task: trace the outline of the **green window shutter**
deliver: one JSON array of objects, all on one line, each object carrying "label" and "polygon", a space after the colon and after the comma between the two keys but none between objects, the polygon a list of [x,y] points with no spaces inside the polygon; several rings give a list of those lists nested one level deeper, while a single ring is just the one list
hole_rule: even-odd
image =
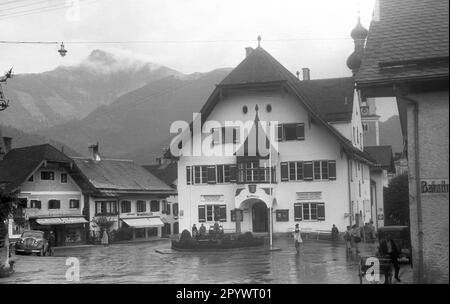
[{"label": "green window shutter", "polygon": [[304,140],[305,138],[305,132],[304,123],[298,123],[296,128],[297,140]]},{"label": "green window shutter", "polygon": [[288,164],[287,162],[283,162],[279,164],[281,165],[280,166],[281,170],[280,169],[281,175],[281,181],[288,181],[289,179],[289,175]]},{"label": "green window shutter", "polygon": [[304,162],[303,165],[303,172],[304,180],[310,181],[313,180],[313,163],[311,162]]},{"label": "green window shutter", "polygon": [[227,205],[220,205],[220,220],[221,222],[225,222],[227,221],[226,206]]},{"label": "green window shutter", "polygon": [[199,222],[204,222],[206,221],[205,206],[206,205],[199,205],[198,208],[198,216]]},{"label": "green window shutter", "polygon": [[329,180],[336,180],[336,161],[330,161],[328,162],[329,176]]},{"label": "green window shutter", "polygon": [[216,182],[216,166],[212,165],[214,166],[208,166],[207,170],[208,182],[210,184],[215,184]]},{"label": "green window shutter", "polygon": [[324,221],[325,219],[325,208],[324,203],[318,203],[317,206],[317,219],[320,221]]},{"label": "green window shutter", "polygon": [[192,167],[190,166],[186,166],[186,180],[188,185],[191,184],[192,172]]},{"label": "green window shutter", "polygon": [[302,204],[300,203],[295,203],[294,206],[294,220],[297,221],[301,221],[302,219]]}]

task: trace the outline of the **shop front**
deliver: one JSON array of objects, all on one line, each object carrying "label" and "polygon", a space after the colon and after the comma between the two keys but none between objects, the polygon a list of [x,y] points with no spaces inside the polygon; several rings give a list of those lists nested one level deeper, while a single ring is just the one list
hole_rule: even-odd
[{"label": "shop front", "polygon": [[162,227],[164,227],[164,224],[160,218],[161,217],[140,217],[138,218],[123,218],[121,219],[124,226],[132,229],[133,236],[133,240],[136,239],[146,239],[154,237],[161,237],[162,233]]},{"label": "shop front", "polygon": [[30,219],[30,225],[31,229],[36,230],[44,231],[47,235],[51,232],[53,232],[55,237],[55,246],[67,246],[83,244],[86,242],[85,235],[85,227],[88,222],[84,217],[80,216],[78,217],[62,217],[42,218]]}]

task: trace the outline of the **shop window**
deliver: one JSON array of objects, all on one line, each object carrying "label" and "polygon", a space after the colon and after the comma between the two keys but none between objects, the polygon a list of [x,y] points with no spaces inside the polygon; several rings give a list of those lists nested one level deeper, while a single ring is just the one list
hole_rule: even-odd
[{"label": "shop window", "polygon": [[72,209],[76,209],[80,208],[80,201],[77,199],[71,199],[69,202],[69,207]]},{"label": "shop window", "polygon": [[54,180],[55,178],[55,173],[52,171],[41,171],[41,180]]}]

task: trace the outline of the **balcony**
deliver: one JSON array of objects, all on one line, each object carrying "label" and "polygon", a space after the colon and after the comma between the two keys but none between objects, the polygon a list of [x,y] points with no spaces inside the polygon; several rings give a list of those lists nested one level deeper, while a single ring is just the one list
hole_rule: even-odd
[{"label": "balcony", "polygon": [[237,184],[248,184],[255,183],[253,184],[264,183],[270,183],[270,174],[272,178],[272,183],[276,183],[276,174],[275,167],[270,168],[268,167],[256,167],[254,168],[239,168],[237,176]]}]

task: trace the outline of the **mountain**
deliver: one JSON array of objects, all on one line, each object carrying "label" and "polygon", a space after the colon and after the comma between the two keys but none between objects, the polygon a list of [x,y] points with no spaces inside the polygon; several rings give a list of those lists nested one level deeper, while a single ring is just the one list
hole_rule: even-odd
[{"label": "mountain", "polygon": [[133,59],[121,57],[101,50],[94,50],[86,59],[76,66],[61,66],[51,71],[37,74],[17,74],[3,86],[7,97],[11,102],[8,111],[0,112],[0,124],[7,125],[29,132],[67,122],[72,119],[82,119],[99,106],[109,104],[125,93],[130,92],[156,80],[164,78],[170,75],[181,75],[180,73],[166,67]]},{"label": "mountain", "polygon": [[62,149],[66,153],[72,156],[76,156],[81,155],[75,151],[68,146],[57,141],[34,134],[29,134],[15,128],[7,126],[0,126],[0,136],[5,136],[12,137],[12,148],[19,148],[34,145],[38,145],[48,143],[52,145],[57,148]]},{"label": "mountain", "polygon": [[38,131],[40,135],[68,144],[79,153],[86,154],[88,143],[100,142],[100,153],[109,157],[123,157],[130,158],[140,163],[153,163],[156,157],[162,155],[162,148],[166,147],[171,137],[169,130],[171,123],[177,120],[191,121],[193,112],[199,111],[217,84],[229,73],[230,69],[220,69],[205,73],[196,73],[192,75],[170,76],[154,81],[138,89],[121,96],[109,105],[100,106],[83,119],[76,119],[60,125]]},{"label": "mountain", "polygon": [[398,152],[403,152],[403,139],[399,117],[398,115],[394,115],[385,121],[380,121],[379,128],[380,126],[380,145],[392,145],[393,153]]}]

